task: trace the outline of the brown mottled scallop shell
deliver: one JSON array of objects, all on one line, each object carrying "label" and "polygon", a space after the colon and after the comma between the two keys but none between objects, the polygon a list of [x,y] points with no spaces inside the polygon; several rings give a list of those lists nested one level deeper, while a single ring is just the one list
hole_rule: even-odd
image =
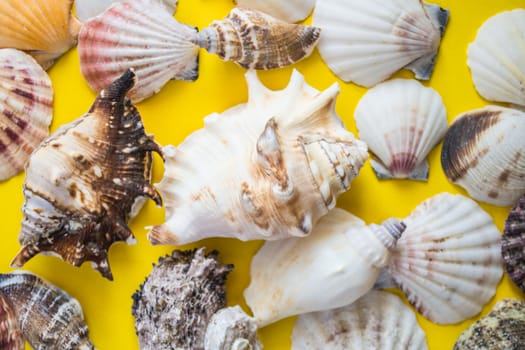
[{"label": "brown mottled scallop shell", "polygon": [[501,250],[507,273],[512,281],[525,293],[525,196],[523,196],[511,210],[509,215],[505,222],[504,231],[502,239],[502,245]]},{"label": "brown mottled scallop shell", "polygon": [[41,251],[58,255],[72,265],[79,266],[85,261],[92,261],[95,269],[108,279],[113,279],[106,256],[113,241],[132,241],[134,236],[126,224],[137,208],[134,204],[144,197],[148,197],[161,204],[161,197],[150,182],[153,151],[161,153],[158,144],[146,134],[138,111],[125,96],[136,80],[134,73],[130,69],[100,93],[88,113],[69,124],[62,127],[51,136],[32,154],[27,166],[24,187],[25,202],[22,209],[24,215],[19,240],[23,247],[11,264],[18,268]]},{"label": "brown mottled scallop shell", "polygon": [[4,294],[0,290],[0,349],[7,350],[24,350],[24,340],[16,315],[16,313],[11,303]]}]

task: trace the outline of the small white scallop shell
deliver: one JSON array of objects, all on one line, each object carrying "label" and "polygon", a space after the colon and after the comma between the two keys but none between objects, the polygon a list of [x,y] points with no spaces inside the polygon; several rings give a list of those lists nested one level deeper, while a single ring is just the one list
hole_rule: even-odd
[{"label": "small white scallop shell", "polygon": [[[77,17],[80,21],[85,22],[90,19],[102,13],[112,5],[112,4],[125,1],[127,0],[75,0],[75,13]],[[178,0],[158,0],[166,5],[171,14],[175,12]]]},{"label": "small white scallop shell", "polygon": [[289,0],[285,1],[279,0],[234,0],[238,6],[255,9],[261,11],[286,22],[292,23],[304,20],[311,12],[315,4],[315,0]]},{"label": "small white scallop shell", "polygon": [[357,349],[398,350],[424,350],[428,349],[425,334],[417,322],[414,312],[402,302],[400,298],[391,293],[382,291],[371,291],[350,305],[336,309],[300,315],[295,324],[292,335],[292,350],[334,350]]},{"label": "small white scallop shell", "polygon": [[369,90],[358,103],[354,115],[360,138],[368,144],[369,148],[377,158],[370,161],[378,178],[408,178],[420,180],[428,180],[428,164],[425,158],[432,149],[446,133],[447,125],[446,111],[440,95],[431,88],[426,88],[416,80],[396,79],[380,84]]},{"label": "small white scallop shell", "polygon": [[468,56],[467,63],[471,70],[473,80],[477,91],[486,99],[492,101],[513,103],[525,107],[525,9],[515,9],[515,10],[502,12],[487,19],[479,29],[475,40],[469,46],[467,52]]},{"label": "small white scallop shell", "polygon": [[387,269],[397,285],[403,290],[411,304],[425,317],[437,324],[450,324],[462,321],[479,313],[495,293],[503,272],[500,245],[501,236],[491,217],[472,200],[464,196],[442,193],[424,201],[403,221],[407,226],[394,251]]},{"label": "small white scallop shell", "polygon": [[318,47],[321,56],[330,69],[344,81],[353,82],[366,87],[370,87],[386,79],[400,69],[406,67],[414,71],[418,79],[428,80],[433,70],[443,31],[448,19],[448,12],[435,5],[425,7],[420,0],[318,0],[313,13],[313,25],[321,28],[322,34]]}]

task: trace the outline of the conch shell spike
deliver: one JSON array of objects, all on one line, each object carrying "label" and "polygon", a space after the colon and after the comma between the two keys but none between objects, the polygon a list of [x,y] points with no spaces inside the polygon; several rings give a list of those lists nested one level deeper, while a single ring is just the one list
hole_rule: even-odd
[{"label": "conch shell spike", "polygon": [[380,225],[373,224],[369,225],[369,226],[376,236],[384,245],[384,246],[390,250],[396,247],[397,242],[406,228],[406,224],[401,221],[393,218],[389,218]]}]

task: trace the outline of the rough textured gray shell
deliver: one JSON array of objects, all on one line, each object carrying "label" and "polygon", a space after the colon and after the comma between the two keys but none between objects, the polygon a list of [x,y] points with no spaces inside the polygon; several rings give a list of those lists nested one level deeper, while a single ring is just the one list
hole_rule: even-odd
[{"label": "rough textured gray shell", "polygon": [[525,293],[525,196],[523,196],[511,210],[509,215],[505,222],[504,231],[502,239],[502,245],[501,250],[506,270],[511,280]]}]

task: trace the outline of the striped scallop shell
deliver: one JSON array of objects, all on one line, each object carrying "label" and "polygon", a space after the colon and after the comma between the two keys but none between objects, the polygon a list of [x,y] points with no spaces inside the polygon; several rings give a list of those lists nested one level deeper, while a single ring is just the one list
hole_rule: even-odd
[{"label": "striped scallop shell", "polygon": [[489,106],[471,111],[462,114],[456,118],[445,135],[441,157],[442,167],[448,179],[452,182],[466,189],[470,196],[477,200],[500,206],[507,206],[514,205],[525,192],[525,136],[525,113],[517,110],[496,106]]},{"label": "striped scallop shell", "polygon": [[76,44],[80,24],[72,14],[73,0],[2,0],[0,4],[0,48],[13,48],[25,51],[32,55],[44,69],[49,68],[55,60]]},{"label": "striped scallop shell", "polygon": [[[80,21],[85,22],[98,15],[102,13],[109,8],[112,4],[125,1],[127,0],[75,0],[75,13]],[[158,0],[166,5],[171,14],[175,12],[178,0]]]},{"label": "striped scallop shell", "polygon": [[13,49],[0,49],[0,176],[0,180],[8,179],[22,170],[30,154],[49,133],[48,129],[52,119],[53,90],[49,76],[38,64],[33,58],[21,51]]},{"label": "striped scallop shell", "polygon": [[171,79],[176,79],[194,81],[198,76],[198,47],[192,41],[196,35],[197,29],[176,21],[166,6],[157,0],[129,0],[124,2],[115,4],[101,15],[85,23],[79,35],[79,51],[81,71],[91,88],[97,91],[103,89],[128,69],[133,68],[137,77],[137,83],[127,96],[134,102],[138,102],[156,93]]},{"label": "striped scallop shell", "polygon": [[425,5],[419,0],[318,0],[313,13],[313,25],[321,28],[322,35],[318,48],[322,58],[335,75],[345,81],[368,87],[387,79],[399,69],[406,67],[414,71],[418,79],[428,80],[433,70],[443,31],[448,19],[448,12],[435,5]]},{"label": "striped scallop shell", "polygon": [[427,345],[425,333],[418,324],[414,312],[395,295],[385,291],[370,291],[355,302],[347,306],[341,308],[300,315],[295,324],[292,335],[292,350],[335,350],[358,349],[397,350],[427,350]]},{"label": "striped scallop shell", "polygon": [[266,13],[274,17],[289,23],[292,23],[304,20],[311,12],[315,4],[315,0],[289,0],[285,1],[279,0],[234,0],[238,6],[255,9]]},{"label": "striped scallop shell", "polygon": [[500,249],[501,236],[491,217],[472,200],[466,197],[442,193],[424,201],[404,221],[407,227],[403,235],[398,242],[387,269],[397,285],[403,290],[411,304],[425,317],[435,323],[442,324],[450,324],[462,321],[479,313],[495,293],[503,272]]},{"label": "striped scallop shell", "polygon": [[20,328],[17,317],[16,312],[8,298],[0,290],[0,349],[7,350],[24,350],[24,341],[21,329]]},{"label": "striped scallop shell", "polygon": [[491,101],[514,103],[525,107],[525,9],[515,9],[515,10],[502,12],[488,19],[479,29],[475,40],[470,44],[467,52],[468,56],[467,63],[471,70],[473,80],[477,91],[485,98]]},{"label": "striped scallop shell", "polygon": [[200,47],[205,48],[208,52],[217,54],[220,58],[226,61],[232,61],[247,69],[265,70],[284,67],[295,63],[311,54],[320,37],[320,29],[315,27],[286,23],[259,11],[246,8],[233,8],[225,19],[213,22],[199,33],[196,42]]},{"label": "striped scallop shell", "polygon": [[448,127],[445,107],[439,94],[431,88],[427,88],[417,81],[413,80],[396,79],[379,84],[368,91],[359,102],[355,111],[355,118],[360,138],[367,143],[375,158],[371,162],[376,174],[380,178],[408,178],[420,180],[428,180],[428,163],[425,158],[432,149],[443,137]]},{"label": "striped scallop shell", "polygon": [[502,246],[501,250],[506,270],[511,280],[525,293],[525,195],[520,198],[520,199],[516,205],[512,208],[505,222],[504,233],[502,239]]}]

